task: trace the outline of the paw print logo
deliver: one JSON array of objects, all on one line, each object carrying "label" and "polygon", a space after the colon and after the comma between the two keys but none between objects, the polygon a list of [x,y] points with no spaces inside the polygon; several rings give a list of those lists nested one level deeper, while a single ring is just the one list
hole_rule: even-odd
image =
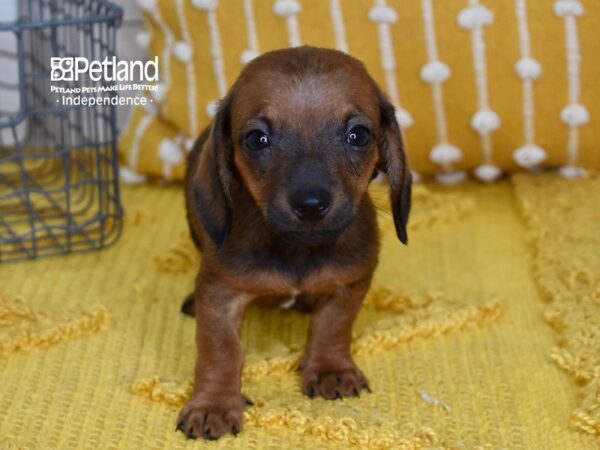
[{"label": "paw print logo", "polygon": [[72,81],[74,74],[74,69],[73,58],[69,58],[51,57],[51,81]]}]

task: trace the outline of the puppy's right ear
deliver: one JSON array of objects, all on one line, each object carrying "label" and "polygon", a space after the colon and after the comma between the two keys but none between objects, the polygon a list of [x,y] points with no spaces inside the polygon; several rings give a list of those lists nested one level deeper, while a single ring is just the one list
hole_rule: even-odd
[{"label": "puppy's right ear", "polygon": [[189,181],[192,185],[193,199],[195,210],[205,230],[218,248],[222,247],[228,236],[231,228],[232,214],[230,187],[232,175],[232,164],[233,152],[231,136],[230,102],[228,98],[222,101],[213,121],[209,136],[200,150],[196,168],[192,173]]},{"label": "puppy's right ear", "polygon": [[378,167],[387,175],[390,186],[392,211],[397,235],[400,241],[406,245],[408,241],[407,226],[411,203],[411,194],[412,178],[404,148],[401,133],[395,115],[394,107],[377,88],[377,95],[379,100],[381,121],[381,134],[379,144],[379,158]]}]

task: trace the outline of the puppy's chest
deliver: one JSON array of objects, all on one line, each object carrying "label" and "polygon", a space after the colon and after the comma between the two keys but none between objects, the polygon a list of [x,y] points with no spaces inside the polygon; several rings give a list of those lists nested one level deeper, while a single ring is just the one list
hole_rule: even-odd
[{"label": "puppy's chest", "polygon": [[303,248],[287,248],[279,246],[269,245],[264,245],[257,248],[246,249],[240,257],[244,262],[244,267],[254,272],[271,273],[277,273],[282,277],[291,280],[296,286],[325,267],[340,264],[344,265],[344,259],[343,255],[337,255],[338,260],[336,264],[336,257],[334,249],[325,247],[321,249]]},{"label": "puppy's chest", "polygon": [[332,291],[359,278],[373,264],[357,253],[352,254],[342,253],[333,248],[289,248],[265,245],[260,247],[240,251],[225,264],[234,272],[236,277],[247,289],[268,294],[311,293],[319,293]]}]

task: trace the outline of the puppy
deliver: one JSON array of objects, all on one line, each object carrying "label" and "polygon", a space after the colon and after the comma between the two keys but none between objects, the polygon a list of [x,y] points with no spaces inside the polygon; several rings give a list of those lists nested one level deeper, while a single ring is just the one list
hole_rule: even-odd
[{"label": "puppy", "polygon": [[302,47],[268,52],[249,63],[221,103],[210,129],[201,135],[189,157],[185,186],[187,215],[193,239],[204,254],[194,290],[183,305],[183,310],[196,315],[197,358],[193,393],[178,417],[177,428],[190,437],[217,438],[229,432],[236,434],[242,429],[242,410],[248,402],[241,393],[242,352],[240,334],[245,309],[252,303],[275,305],[294,298],[298,307],[312,312],[306,347],[299,367],[302,371],[302,391],[307,395],[333,399],[357,395],[369,386],[366,378],[351,357],[351,330],[377,264],[379,247],[375,210],[366,189],[379,169],[387,174],[390,185],[393,216],[398,237],[406,245],[412,183],[394,110],[359,61],[337,50]]}]

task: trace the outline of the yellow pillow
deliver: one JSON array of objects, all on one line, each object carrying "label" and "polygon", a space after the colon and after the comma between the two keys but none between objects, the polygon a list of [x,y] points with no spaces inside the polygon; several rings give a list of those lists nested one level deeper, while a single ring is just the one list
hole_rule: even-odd
[{"label": "yellow pillow", "polygon": [[304,44],[342,49],[362,60],[397,108],[412,167],[417,173],[433,175],[441,182],[451,183],[463,179],[467,170],[482,180],[493,181],[505,171],[518,168],[557,167],[563,176],[574,177],[600,167],[600,59],[600,2],[586,2],[585,9],[579,0],[516,0],[504,3],[473,0],[140,0],[149,31],[136,39],[161,59],[160,85],[149,108],[135,108],[121,138],[121,157],[125,181],[141,181],[140,173],[174,180],[182,178],[186,152],[199,132],[210,123],[216,100],[222,97],[248,60],[263,52],[282,47]]}]

